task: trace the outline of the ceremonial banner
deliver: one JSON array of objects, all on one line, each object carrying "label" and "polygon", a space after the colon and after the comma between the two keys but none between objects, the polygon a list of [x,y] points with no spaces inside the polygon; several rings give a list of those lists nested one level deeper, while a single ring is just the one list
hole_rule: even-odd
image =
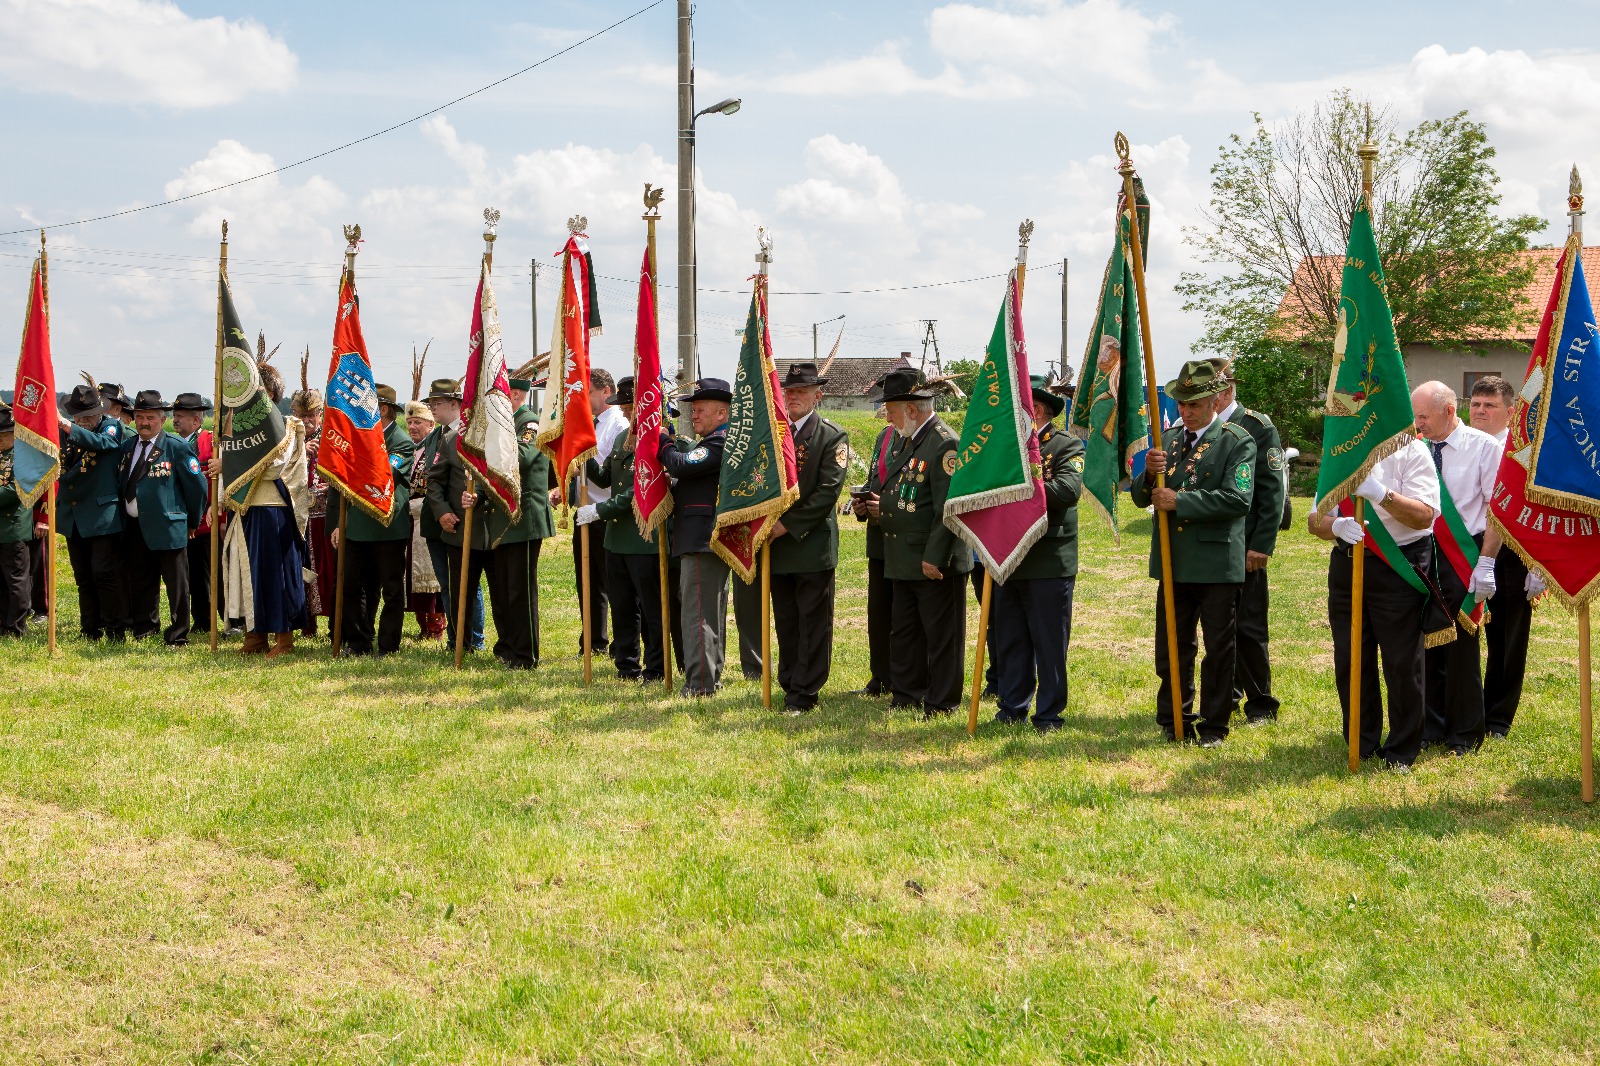
[{"label": "ceremonial banner", "polygon": [[317,464],[318,474],[379,522],[389,522],[395,502],[393,475],[381,422],[375,382],[360,323],[359,304],[352,270],[347,267],[342,274],[325,399],[325,412]]},{"label": "ceremonial banner", "polygon": [[283,416],[262,386],[257,359],[240,324],[226,274],[219,274],[219,299],[222,335],[222,394],[216,407],[219,415],[217,441],[222,461],[223,496],[228,505],[241,512],[256,474],[278,459],[290,443]]},{"label": "ceremonial banner", "polygon": [[[1439,560],[1441,566],[1448,566],[1455,574],[1463,588],[1470,589],[1473,572],[1481,553],[1479,546],[1468,530],[1441,475],[1438,479],[1441,497],[1441,513],[1434,523],[1433,534],[1440,553]],[[1469,590],[1461,604],[1443,604],[1467,633],[1476,633],[1485,613],[1485,601],[1480,601]]]},{"label": "ceremonial banner", "polygon": [[1033,422],[1034,408],[1018,297],[1017,272],[1013,269],[1008,279],[1005,297],[983,362],[975,378],[945,505],[945,524],[977,553],[997,583],[1003,583],[1045,532],[1047,521],[1040,448]]},{"label": "ceremonial banner", "polygon": [[457,453],[488,491],[493,502],[510,515],[513,522],[519,517],[521,500],[520,462],[513,410],[496,305],[489,274],[489,264],[486,256],[480,268],[480,280],[473,308],[466,373],[463,380],[462,429],[457,438]]},{"label": "ceremonial banner", "polygon": [[52,354],[50,344],[45,272],[42,257],[34,262],[13,400],[14,446],[12,451],[14,484],[22,507],[30,507],[52,489],[60,473],[59,422]]},{"label": "ceremonial banner", "polygon": [[648,538],[672,511],[673,501],[668,480],[659,460],[659,434],[664,424],[665,408],[653,283],[649,254],[647,250],[641,270],[636,331],[634,430],[636,441],[633,494],[633,510],[642,537]]},{"label": "ceremonial banner", "polygon": [[1406,445],[1413,438],[1414,420],[1403,358],[1398,347],[1369,213],[1363,200],[1353,210],[1348,248],[1343,270],[1339,316],[1325,406],[1323,449],[1317,492],[1317,512],[1328,515],[1363,482],[1376,463]]},{"label": "ceremonial banner", "polygon": [[[1431,649],[1451,643],[1456,637],[1455,617],[1458,612],[1455,606],[1446,604],[1437,584],[1430,575],[1419,570],[1401,551],[1393,536],[1381,521],[1369,518],[1364,524],[1365,534],[1363,541],[1365,550],[1383,562],[1417,593],[1427,600],[1422,619],[1425,648]],[[1348,497],[1339,502],[1334,513],[1343,517],[1354,517],[1354,502]],[[1469,594],[1468,602],[1476,598]],[[1441,492],[1444,484],[1440,478]]]},{"label": "ceremonial banner", "polygon": [[710,547],[747,583],[754,578],[757,553],[771,535],[771,528],[798,496],[796,455],[786,413],[780,401],[781,389],[772,357],[767,315],[767,275],[757,275],[732,392],[731,412],[720,477],[716,525]]},{"label": "ceremonial banner", "polygon": [[[1116,508],[1120,482],[1131,473],[1133,460],[1148,447],[1149,426],[1146,409],[1143,354],[1129,244],[1132,212],[1119,196],[1117,231],[1102,284],[1096,321],[1088,341],[1069,418],[1070,427],[1085,439],[1083,489],[1087,498],[1111,525],[1115,542],[1121,543]],[[1142,193],[1142,183],[1135,182],[1142,239],[1148,232],[1148,204]]]},{"label": "ceremonial banner", "polygon": [[550,383],[545,390],[538,446],[552,461],[563,503],[571,503],[566,497],[568,484],[597,449],[594,419],[589,403],[590,381],[589,345],[591,336],[601,331],[594,295],[591,259],[574,232],[562,252],[562,278],[550,353]]},{"label": "ceremonial banner", "polygon": [[1600,475],[1597,471],[1596,441],[1585,426],[1600,426],[1600,363],[1593,349],[1597,331],[1580,255],[1581,238],[1570,238],[1556,269],[1556,279],[1539,328],[1521,392],[1513,406],[1506,444],[1490,509],[1490,521],[1533,572],[1540,574],[1551,593],[1570,607],[1587,603],[1600,587],[1600,552],[1595,548],[1600,506]]}]

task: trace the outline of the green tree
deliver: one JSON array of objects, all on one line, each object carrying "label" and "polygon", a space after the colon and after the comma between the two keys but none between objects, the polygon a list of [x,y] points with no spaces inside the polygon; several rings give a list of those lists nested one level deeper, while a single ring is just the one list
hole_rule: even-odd
[{"label": "green tree", "polygon": [[982,362],[976,359],[955,359],[944,364],[944,373],[961,391],[961,399],[956,399],[952,396],[941,397],[939,405],[940,409],[947,410],[964,409],[971,394]]},{"label": "green tree", "polygon": [[[1185,239],[1215,271],[1185,274],[1178,287],[1186,310],[1202,313],[1206,327],[1198,348],[1234,357],[1241,401],[1264,410],[1280,423],[1287,439],[1303,447],[1320,439],[1319,403],[1329,370],[1351,209],[1361,192],[1361,170],[1356,148],[1366,138],[1366,107],[1346,89],[1307,111],[1271,126],[1257,114],[1250,132],[1231,136],[1211,169],[1211,196],[1201,224],[1186,230]],[[1399,344],[1427,344],[1447,350],[1466,350],[1474,339],[1511,336],[1530,309],[1521,296],[1533,270],[1517,256],[1545,223],[1535,215],[1500,216],[1499,179],[1484,128],[1464,111],[1401,132],[1387,113],[1374,113],[1371,138],[1379,147],[1373,194],[1374,222]]]}]

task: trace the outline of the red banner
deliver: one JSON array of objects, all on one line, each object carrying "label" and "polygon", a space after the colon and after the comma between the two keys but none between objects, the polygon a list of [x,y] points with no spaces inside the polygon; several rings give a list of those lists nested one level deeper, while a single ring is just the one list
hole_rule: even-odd
[{"label": "red banner", "polygon": [[665,408],[651,262],[647,250],[641,270],[636,337],[634,425],[636,440],[633,505],[635,517],[642,536],[648,538],[672,511],[673,503],[669,481],[659,461],[659,434],[665,423]]},{"label": "red banner", "polygon": [[15,442],[13,451],[15,487],[23,507],[31,506],[55,484],[59,474],[59,429],[55,382],[49,334],[43,253],[33,266],[28,307],[16,376],[13,407]]},{"label": "red banner", "polygon": [[594,310],[589,261],[575,233],[562,251],[562,279],[549,365],[550,374],[537,444],[552,462],[564,504],[569,481],[581,471],[583,462],[596,453],[597,445],[593,414],[590,404],[590,338]]},{"label": "red banner", "polygon": [[325,411],[317,464],[318,473],[353,503],[381,522],[388,522],[395,502],[393,472],[381,423],[376,387],[360,324],[359,307],[352,270],[346,269],[342,275],[325,400]]}]

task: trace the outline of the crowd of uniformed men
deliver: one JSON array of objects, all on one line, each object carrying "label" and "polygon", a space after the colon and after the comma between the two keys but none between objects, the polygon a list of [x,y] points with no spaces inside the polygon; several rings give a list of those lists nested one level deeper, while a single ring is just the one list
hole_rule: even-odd
[{"label": "crowd of uniformed men", "polygon": [[[77,386],[62,404],[58,521],[76,582],[81,632],[89,640],[157,637],[179,646],[215,612],[245,653],[283,656],[333,610],[337,554],[344,552],[343,652],[386,655],[399,650],[405,614],[416,613],[422,636],[454,638],[460,624],[468,650],[484,648],[484,579],[502,663],[519,670],[540,664],[538,562],[542,542],[553,535],[554,482],[527,399],[538,382],[511,380],[523,488],[516,522],[477,493],[456,452],[463,393],[455,380],[439,379],[423,401],[403,404],[387,385],[378,390],[398,504],[386,524],[352,508],[343,532],[316,469],[323,401],[312,389],[293,394],[286,451],[257,475],[239,531],[231,531],[220,589],[211,588],[209,488],[220,464],[199,394],[140,391],[132,400],[115,384]],[[815,707],[830,676],[840,515],[866,523],[868,682],[856,692],[932,717],[952,712],[962,701],[971,551],[942,521],[959,438],[935,413],[935,395],[912,369],[889,371],[869,393],[887,424],[875,438],[863,485],[846,486],[852,452],[845,431],[818,411],[826,380],[814,363],[795,362],[781,384],[799,467],[799,497],[773,529],[771,596],[784,713],[799,715]],[[1361,753],[1404,769],[1430,744],[1460,755],[1509,730],[1520,697],[1531,608],[1543,588],[1485,524],[1513,396],[1506,381],[1488,377],[1473,387],[1470,426],[1459,420],[1454,392],[1435,381],[1414,391],[1418,440],[1380,462],[1358,492],[1416,570],[1435,576],[1446,602],[1489,598],[1488,663],[1480,672],[1479,635],[1457,626],[1453,642],[1424,647],[1431,601],[1378,555],[1365,564]],[[1211,747],[1224,741],[1235,709],[1252,725],[1276,719],[1268,641],[1268,572],[1280,526],[1287,526],[1285,456],[1271,420],[1238,404],[1227,359],[1190,361],[1166,390],[1181,414],[1130,484],[1134,503],[1169,513],[1183,735]],[[589,619],[593,650],[611,657],[620,679],[661,681],[669,646],[689,697],[713,694],[723,681],[730,568],[710,547],[732,394],[726,381],[702,377],[686,397],[696,440],[661,433],[660,462],[675,484],[669,524],[671,641],[664,635],[657,541],[640,535],[633,513],[633,380],[594,370],[590,400],[599,444],[575,521],[589,528]],[[1049,527],[1012,575],[994,588],[987,695],[997,702],[996,720],[1059,730],[1065,710],[1084,443],[1060,425],[1067,398],[1037,377],[1032,388]],[[12,414],[0,408],[0,631],[15,636],[44,615],[42,508],[20,507],[11,470]],[[1351,548],[1362,536],[1354,518],[1310,516],[1310,532],[1333,543],[1328,580],[1336,682],[1348,718]],[[1483,554],[1469,582],[1433,560],[1440,477]],[[759,584],[731,580],[740,667],[746,679],[761,676]],[[1162,589],[1157,587],[1155,631],[1156,723],[1175,737]],[[263,385],[281,402],[282,378],[263,363]],[[463,575],[461,541],[470,509],[472,549]],[[575,588],[583,585],[583,554],[574,535]],[[1160,581],[1162,564],[1153,534],[1149,574]],[[160,628],[159,595],[165,585],[170,625]],[[462,582],[468,590],[466,619],[457,618]],[[1383,737],[1380,707],[1386,689],[1389,733]]]}]

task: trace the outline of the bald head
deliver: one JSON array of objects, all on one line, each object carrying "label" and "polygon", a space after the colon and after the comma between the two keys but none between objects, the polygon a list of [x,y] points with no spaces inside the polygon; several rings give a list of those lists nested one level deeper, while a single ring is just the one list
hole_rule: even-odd
[{"label": "bald head", "polygon": [[1422,383],[1413,390],[1411,398],[1416,426],[1421,435],[1432,441],[1445,440],[1454,430],[1459,421],[1456,409],[1457,397],[1453,390],[1442,382],[1434,380]]}]

